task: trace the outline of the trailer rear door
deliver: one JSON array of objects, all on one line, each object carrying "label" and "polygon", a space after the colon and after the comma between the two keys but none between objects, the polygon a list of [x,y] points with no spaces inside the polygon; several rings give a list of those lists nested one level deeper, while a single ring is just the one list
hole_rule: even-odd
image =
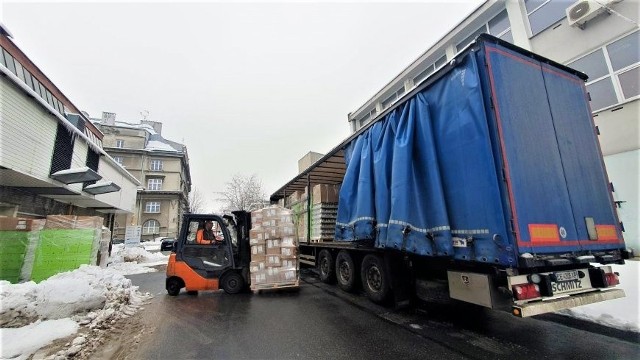
[{"label": "trailer rear door", "polygon": [[497,126],[503,164],[512,215],[512,220],[519,252],[550,253],[619,248],[623,247],[622,239],[608,186],[608,182],[593,124],[583,81],[575,75],[497,45],[487,44],[485,53]]}]

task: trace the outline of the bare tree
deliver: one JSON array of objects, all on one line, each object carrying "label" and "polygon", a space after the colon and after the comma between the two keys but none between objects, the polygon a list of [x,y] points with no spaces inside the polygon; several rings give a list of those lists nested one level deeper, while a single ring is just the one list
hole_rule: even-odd
[{"label": "bare tree", "polygon": [[189,194],[189,212],[194,213],[200,213],[204,212],[204,198],[202,193],[194,186],[193,185],[192,190]]},{"label": "bare tree", "polygon": [[230,181],[226,182],[225,187],[225,191],[216,193],[220,196],[217,200],[223,202],[225,210],[231,211],[238,210],[243,210],[250,211],[265,206],[269,202],[265,200],[266,196],[262,188],[262,183],[256,174],[249,176],[239,174],[235,174]]}]

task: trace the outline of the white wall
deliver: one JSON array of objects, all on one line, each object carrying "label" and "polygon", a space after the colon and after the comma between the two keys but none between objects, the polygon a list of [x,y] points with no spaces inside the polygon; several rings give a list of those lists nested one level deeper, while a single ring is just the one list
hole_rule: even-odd
[{"label": "white wall", "polygon": [[618,216],[623,223],[626,230],[624,236],[627,247],[635,250],[636,256],[640,256],[640,236],[638,220],[640,216],[639,208],[640,204],[640,150],[635,150],[608,156],[604,158],[610,181],[614,184],[615,191],[613,194],[615,201],[625,201],[618,210]]},{"label": "white wall", "polygon": [[0,165],[32,176],[42,180],[49,181],[49,172],[57,128],[57,120],[16,87],[6,76],[0,76],[0,118],[2,122],[0,129]]},{"label": "white wall", "polygon": [[96,199],[109,204],[122,210],[130,212],[134,212],[137,192],[137,184],[134,183],[132,179],[124,175],[111,164],[102,157],[98,169],[98,173],[104,178],[99,182],[107,181],[111,181],[117,184],[121,187],[120,191],[111,193],[96,195]]}]

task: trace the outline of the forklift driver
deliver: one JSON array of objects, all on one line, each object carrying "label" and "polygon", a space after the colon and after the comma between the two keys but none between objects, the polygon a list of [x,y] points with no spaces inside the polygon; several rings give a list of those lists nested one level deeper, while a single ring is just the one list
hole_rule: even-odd
[{"label": "forklift driver", "polygon": [[218,244],[219,242],[215,235],[213,229],[213,223],[210,219],[205,222],[205,228],[197,230],[196,239],[197,244],[209,245],[210,244]]}]

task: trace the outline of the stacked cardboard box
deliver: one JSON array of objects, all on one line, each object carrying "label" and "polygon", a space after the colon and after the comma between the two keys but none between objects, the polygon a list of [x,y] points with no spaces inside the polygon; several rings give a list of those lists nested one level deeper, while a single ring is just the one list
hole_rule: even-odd
[{"label": "stacked cardboard box", "polygon": [[316,242],[333,241],[335,234],[335,230],[338,206],[334,203],[320,203],[318,204],[314,204],[312,210],[312,219],[311,240]]},{"label": "stacked cardboard box", "polygon": [[313,205],[311,213],[312,224],[311,229],[311,240],[316,242],[333,241],[335,234],[335,226],[338,208],[339,186],[321,184],[313,187],[313,195],[312,199]]},{"label": "stacked cardboard box", "polygon": [[294,286],[299,286],[299,268],[297,254],[297,242],[295,238],[295,229],[291,210],[276,206],[271,206],[266,208],[252,212],[252,228],[250,232],[251,258],[250,269],[251,289],[255,290]]}]

